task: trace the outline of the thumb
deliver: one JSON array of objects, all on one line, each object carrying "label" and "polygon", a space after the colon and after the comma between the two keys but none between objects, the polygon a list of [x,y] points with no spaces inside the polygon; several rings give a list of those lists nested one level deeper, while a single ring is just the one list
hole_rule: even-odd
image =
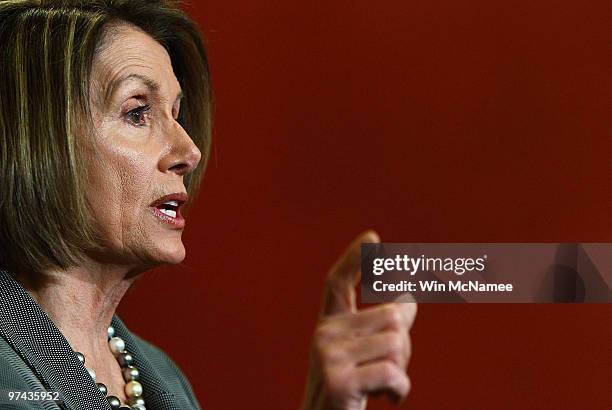
[{"label": "thumb", "polygon": [[360,247],[361,243],[379,243],[380,239],[377,233],[371,230],[367,230],[355,238],[333,266],[328,275],[325,288],[321,313],[321,317],[341,313],[356,312],[356,296],[355,287],[359,281],[361,272],[361,268]]}]

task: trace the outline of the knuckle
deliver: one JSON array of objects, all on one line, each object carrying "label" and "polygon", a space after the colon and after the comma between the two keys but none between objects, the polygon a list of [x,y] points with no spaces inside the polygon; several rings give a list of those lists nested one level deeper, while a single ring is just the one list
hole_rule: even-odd
[{"label": "knuckle", "polygon": [[403,353],[405,349],[403,338],[401,336],[398,332],[390,332],[385,336],[386,341],[385,342],[391,354],[397,355]]},{"label": "knuckle", "polygon": [[406,397],[410,392],[412,388],[412,385],[411,380],[406,374],[405,377],[405,386],[403,396]]},{"label": "knuckle", "polygon": [[410,384],[410,380],[407,375],[403,374],[402,373],[402,378],[399,380],[395,389],[400,399],[401,400],[405,399],[408,394],[410,390],[411,385]]},{"label": "knuckle", "polygon": [[403,316],[401,312],[399,310],[397,306],[393,305],[389,305],[385,310],[384,314],[387,322],[390,325],[394,327],[400,327],[403,321]]},{"label": "knuckle", "polygon": [[327,345],[320,350],[320,358],[323,363],[331,365],[337,363],[341,362],[343,355],[341,349],[334,345]]},{"label": "knuckle", "polygon": [[389,339],[389,358],[395,363],[402,368],[404,368],[407,362],[408,356],[405,340],[401,335],[396,333],[392,335]]},{"label": "knuckle", "polygon": [[326,372],[324,372],[324,387],[326,391],[332,395],[347,395],[350,391],[352,383],[352,378],[348,377],[341,372],[334,368],[328,368]]},{"label": "knuckle", "polygon": [[410,337],[406,337],[405,347],[404,348],[405,350],[406,360],[410,359],[410,358],[412,354],[412,345]]},{"label": "knuckle", "polygon": [[391,362],[387,361],[386,361],[381,364],[380,373],[381,371],[381,377],[384,384],[388,385],[392,385],[395,378],[396,378],[397,374],[396,366]]},{"label": "knuckle", "polygon": [[404,369],[407,367],[410,360],[411,354],[411,346],[409,342],[407,342],[401,355],[400,362],[401,367]]}]

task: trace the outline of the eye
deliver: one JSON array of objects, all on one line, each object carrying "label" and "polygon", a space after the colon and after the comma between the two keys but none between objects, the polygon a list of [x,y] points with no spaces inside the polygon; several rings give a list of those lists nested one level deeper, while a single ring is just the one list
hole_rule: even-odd
[{"label": "eye", "polygon": [[129,111],[125,115],[126,120],[130,125],[137,126],[143,126],[147,124],[147,117],[150,110],[150,105],[146,105],[140,106]]}]

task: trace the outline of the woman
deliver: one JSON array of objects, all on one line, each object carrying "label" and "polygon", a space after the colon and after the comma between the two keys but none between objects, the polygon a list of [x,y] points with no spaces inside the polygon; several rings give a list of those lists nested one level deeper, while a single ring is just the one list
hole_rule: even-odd
[{"label": "woman", "polygon": [[[205,51],[195,25],[170,1],[120,0],[70,1],[0,1],[0,40],[2,47],[0,78],[0,221],[0,387],[2,408],[79,409],[196,409],[200,407],[186,378],[164,353],[131,333],[113,313],[128,288],[143,272],[161,264],[181,262],[186,254],[181,237],[185,224],[183,209],[195,191],[205,165],[210,142],[212,98]],[[389,304],[356,312],[354,288],[359,272],[359,243],[379,240],[373,232],[367,232],[357,238],[330,272],[321,319],[313,339],[312,362],[302,409],[364,409],[368,393],[384,393],[396,400],[405,396],[410,386],[405,371],[409,353],[409,330],[415,314],[415,304]]]}]

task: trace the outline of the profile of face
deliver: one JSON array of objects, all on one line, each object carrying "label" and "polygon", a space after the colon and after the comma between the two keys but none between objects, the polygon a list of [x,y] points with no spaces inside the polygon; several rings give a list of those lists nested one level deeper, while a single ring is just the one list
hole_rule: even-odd
[{"label": "profile of face", "polygon": [[92,209],[95,222],[104,242],[102,254],[97,256],[123,263],[149,267],[165,263],[180,263],[186,254],[181,238],[185,222],[180,208],[187,200],[184,178],[199,164],[201,153],[177,120],[179,114],[182,92],[180,85],[173,71],[170,58],[163,46],[138,28],[125,24],[111,28],[93,62],[91,86],[93,136],[84,136],[94,143],[84,150],[87,178],[86,195]]}]

